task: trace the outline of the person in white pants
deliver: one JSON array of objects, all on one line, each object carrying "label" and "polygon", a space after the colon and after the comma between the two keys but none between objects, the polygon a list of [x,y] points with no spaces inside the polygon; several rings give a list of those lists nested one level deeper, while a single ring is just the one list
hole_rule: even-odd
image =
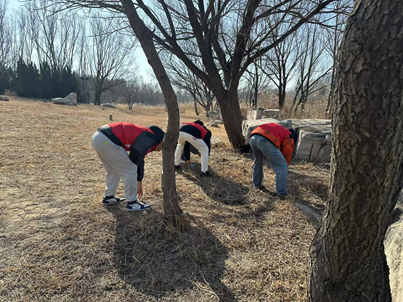
[{"label": "person in white pants", "polygon": [[175,154],[175,169],[180,170],[180,162],[183,151],[184,151],[186,161],[189,166],[190,162],[190,148],[185,148],[185,145],[189,146],[187,143],[191,144],[194,147],[199,151],[201,159],[201,177],[210,177],[211,175],[208,170],[208,166],[209,156],[211,145],[211,133],[204,125],[202,121],[198,120],[193,123],[182,123],[180,128],[178,142]]},{"label": "person in white pants", "polygon": [[125,200],[124,198],[116,198],[115,195],[121,178],[122,179],[125,195],[127,202],[126,209],[129,211],[142,211],[150,209],[151,206],[138,201],[137,197],[141,198],[143,194],[142,181],[144,174],[144,158],[146,154],[152,151],[160,151],[162,147],[162,141],[165,133],[157,126],[142,127],[131,123],[119,122],[102,126],[92,135],[92,144],[102,162],[106,172],[106,183],[105,196],[102,201],[103,206],[110,206],[121,202]]}]

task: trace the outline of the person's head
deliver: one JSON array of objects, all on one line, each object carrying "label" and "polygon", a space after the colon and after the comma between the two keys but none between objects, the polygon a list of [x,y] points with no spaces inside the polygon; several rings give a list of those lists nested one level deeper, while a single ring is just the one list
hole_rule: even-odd
[{"label": "person's head", "polygon": [[163,130],[157,126],[153,125],[147,127],[153,132],[156,139],[156,143],[157,145],[154,149],[154,151],[161,151],[162,149],[162,142],[165,134]]},{"label": "person's head", "polygon": [[289,130],[291,134],[290,139],[291,137],[294,141],[294,145],[296,143],[296,139],[297,139],[295,130],[293,129],[286,129]]},{"label": "person's head", "polygon": [[197,120],[193,123],[200,125],[200,126],[204,126],[204,124],[201,120]]}]

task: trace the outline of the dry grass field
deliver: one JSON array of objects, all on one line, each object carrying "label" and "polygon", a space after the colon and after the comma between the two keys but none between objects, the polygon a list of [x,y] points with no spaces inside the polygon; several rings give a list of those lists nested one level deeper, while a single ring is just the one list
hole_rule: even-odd
[{"label": "dry grass field", "polygon": [[[234,153],[229,147],[223,127],[211,128],[214,137],[220,137],[224,143],[212,148],[209,170],[215,175],[210,179],[199,179],[200,161],[194,157],[196,167],[191,170],[185,167],[176,180],[182,208],[189,218],[190,226],[188,231],[180,232],[164,221],[162,214],[162,193],[160,185],[162,153],[151,153],[146,158],[143,201],[152,205],[152,211],[141,213],[126,212],[123,205],[107,209],[101,205],[104,187],[104,169],[90,143],[91,136],[98,127],[109,122],[109,115],[113,114],[113,121],[126,121],[144,125],[155,124],[165,128],[167,120],[164,108],[137,106],[130,112],[123,108],[109,109],[88,105],[69,107],[12,97],[10,101],[0,103],[0,301],[64,301],[209,301],[305,301],[307,288],[308,250],[317,225],[293,205],[297,201],[322,206],[326,195],[329,172],[325,167],[294,161],[290,164],[289,185],[290,197],[286,200],[280,200],[267,193],[253,189],[251,184],[252,156]],[[265,166],[265,186],[274,192],[274,172]],[[191,112],[182,109],[181,121],[192,121],[197,118]],[[124,196],[121,185],[117,196]]]}]

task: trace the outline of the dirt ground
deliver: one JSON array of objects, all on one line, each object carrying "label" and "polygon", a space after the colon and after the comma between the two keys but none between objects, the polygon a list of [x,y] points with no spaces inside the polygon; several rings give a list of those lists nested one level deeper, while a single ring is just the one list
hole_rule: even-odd
[{"label": "dirt ground", "polygon": [[[151,153],[146,158],[143,201],[152,205],[152,211],[141,213],[126,212],[123,205],[110,208],[102,207],[101,202],[105,185],[103,167],[90,143],[91,136],[99,126],[108,123],[110,113],[115,121],[126,121],[145,126],[154,124],[165,127],[168,119],[163,108],[135,106],[131,113],[123,108],[107,109],[91,105],[68,107],[45,102],[14,98],[0,104],[0,301],[236,301],[306,301],[308,265],[308,250],[317,225],[294,205],[295,201],[322,207],[326,196],[329,173],[328,168],[301,162],[292,162],[289,168],[289,190],[291,194],[287,200],[280,200],[270,194],[253,189],[251,183],[253,156],[237,154],[229,148],[223,127],[211,129],[214,137],[220,137],[223,143],[212,147],[209,170],[215,175],[210,179],[201,179],[197,176],[200,169],[199,158],[194,158],[195,168],[183,167],[176,180],[182,208],[189,218],[191,228],[186,232],[180,232],[164,221],[162,213],[162,193],[160,185],[162,157],[160,152]],[[265,187],[274,192],[274,171],[265,166]],[[191,121],[198,118],[190,112],[182,112],[181,121]],[[124,197],[121,184],[117,195]]]}]

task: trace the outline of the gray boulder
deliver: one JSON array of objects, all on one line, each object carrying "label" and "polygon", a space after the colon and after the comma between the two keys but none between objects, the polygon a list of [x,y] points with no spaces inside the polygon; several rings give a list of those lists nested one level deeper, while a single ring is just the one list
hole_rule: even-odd
[{"label": "gray boulder", "polygon": [[332,138],[331,133],[331,120],[323,119],[292,119],[294,130],[296,133],[297,139],[294,150],[295,158],[300,160],[324,162],[326,163],[330,162]]},{"label": "gray boulder", "polygon": [[247,120],[257,120],[262,118],[264,109],[263,108],[259,108],[255,110],[247,110]]},{"label": "gray boulder", "polygon": [[9,97],[5,95],[0,95],[0,101],[9,101]]},{"label": "gray boulder", "polygon": [[307,128],[298,132],[299,133],[296,146],[294,150],[296,160],[297,159],[311,161],[326,162],[326,163],[330,162],[331,154],[331,150],[332,138],[330,129],[328,130],[322,130],[318,128],[314,128],[310,127],[312,128]]},{"label": "gray boulder", "polygon": [[389,269],[389,278],[392,297],[392,302],[403,302],[403,219],[402,215],[403,211],[403,197],[401,193],[394,212],[400,213],[400,215],[395,222],[390,225],[388,229],[385,237],[384,244],[385,252]]},{"label": "gray boulder", "polygon": [[116,108],[116,106],[110,103],[106,103],[102,104],[102,108],[103,107],[106,108],[104,107],[109,108]]},{"label": "gray boulder", "polygon": [[58,98],[52,98],[52,100],[53,104],[66,105],[73,106],[77,106],[77,94],[73,92],[74,93],[71,93],[67,96],[64,98],[56,97]]},{"label": "gray boulder", "polygon": [[215,109],[208,112],[208,117],[217,118],[221,118],[221,114],[219,109]]},{"label": "gray boulder", "polygon": [[279,118],[280,112],[280,110],[278,109],[266,109],[263,111],[262,118]]},{"label": "gray boulder", "polygon": [[299,131],[302,130],[306,128],[318,128],[320,129],[331,128],[331,120],[327,119],[291,119],[295,131]]},{"label": "gray boulder", "polygon": [[212,127],[218,127],[219,124],[223,124],[223,121],[221,120],[214,120],[210,121],[207,125],[207,126]]}]

